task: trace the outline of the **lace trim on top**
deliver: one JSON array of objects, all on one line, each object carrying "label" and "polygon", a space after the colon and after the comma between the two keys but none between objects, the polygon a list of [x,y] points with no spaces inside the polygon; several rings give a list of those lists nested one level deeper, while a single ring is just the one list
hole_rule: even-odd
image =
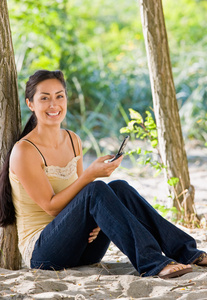
[{"label": "lace trim on top", "polygon": [[76,156],[64,167],[54,166],[52,165],[48,166],[44,166],[44,168],[45,172],[48,177],[56,177],[62,179],[69,179],[75,173],[77,173],[77,162],[80,158],[80,156]]}]

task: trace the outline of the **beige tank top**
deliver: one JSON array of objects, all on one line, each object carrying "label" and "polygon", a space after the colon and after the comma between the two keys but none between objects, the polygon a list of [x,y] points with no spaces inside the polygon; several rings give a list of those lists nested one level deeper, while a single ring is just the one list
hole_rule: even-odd
[{"label": "beige tank top", "polygon": [[[30,268],[30,262],[34,248],[34,246],[41,232],[55,217],[49,215],[39,206],[30,198],[19,181],[16,175],[9,170],[9,175],[12,191],[12,197],[15,209],[17,226],[18,236],[18,244],[20,252],[24,261],[26,265]],[[57,193],[64,189],[70,185],[78,178],[77,171],[77,163],[81,156],[76,156],[68,163],[66,167],[52,166],[44,166],[44,169],[47,176],[55,193]]]}]

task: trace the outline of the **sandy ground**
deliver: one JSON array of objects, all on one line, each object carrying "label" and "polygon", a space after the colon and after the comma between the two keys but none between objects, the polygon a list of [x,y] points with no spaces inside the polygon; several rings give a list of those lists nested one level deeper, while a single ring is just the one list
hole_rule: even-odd
[{"label": "sandy ground", "polygon": [[[37,270],[32,270],[25,268],[15,271],[0,269],[0,299],[72,299],[76,300],[91,299],[161,299],[173,300],[178,299],[182,300],[207,299],[207,268],[193,266],[193,272],[185,275],[179,278],[166,280],[154,277],[143,278],[138,276],[137,272],[130,263],[125,255],[123,255],[117,247],[111,244],[103,260],[100,264],[91,266],[68,269],[60,272]],[[147,199],[152,203],[155,196],[162,203],[167,203],[166,198],[166,188],[162,176],[155,178],[149,177],[149,171],[134,168],[133,170],[120,169],[114,173],[110,180],[119,178],[126,179]],[[202,215],[207,213],[207,149],[193,148],[195,149],[188,149],[188,154],[191,183],[195,186],[196,190],[195,203],[198,214]],[[190,229],[182,228],[188,233],[192,235],[197,241],[198,248],[207,251],[207,232],[205,228],[201,229]],[[127,159],[123,165],[126,167],[128,163]]]}]

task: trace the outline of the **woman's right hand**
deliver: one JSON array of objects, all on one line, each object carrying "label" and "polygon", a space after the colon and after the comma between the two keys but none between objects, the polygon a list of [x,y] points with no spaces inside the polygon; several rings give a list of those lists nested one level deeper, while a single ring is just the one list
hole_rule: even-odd
[{"label": "woman's right hand", "polygon": [[100,157],[95,160],[85,171],[86,175],[90,177],[92,181],[100,177],[109,177],[114,170],[119,166],[123,158],[123,155],[121,156],[117,159],[112,162],[108,161],[114,157],[113,155],[105,155],[107,156]]}]

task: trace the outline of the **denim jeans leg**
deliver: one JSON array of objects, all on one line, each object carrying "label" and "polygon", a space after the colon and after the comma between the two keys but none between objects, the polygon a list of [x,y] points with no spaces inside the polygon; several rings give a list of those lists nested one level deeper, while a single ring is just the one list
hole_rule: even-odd
[{"label": "denim jeans leg", "polygon": [[[115,184],[108,185],[100,181],[96,181],[87,185],[66,207],[43,231],[36,243],[31,262],[32,267],[40,267],[40,263],[44,263],[47,269],[50,264],[54,268],[58,268],[70,267],[78,265],[83,261],[87,262],[87,255],[95,253],[96,244],[89,246],[88,241],[89,234],[98,224],[104,233],[100,235],[100,239],[100,246],[104,239],[105,248],[99,255],[100,260],[110,240],[116,244],[122,252],[126,254],[138,272],[144,276],[157,275],[172,259],[162,255],[162,250],[154,235],[151,226],[150,219],[159,220],[156,210],[148,211],[143,220],[136,215],[136,211],[143,210],[139,194],[131,191],[130,186],[126,184],[122,191],[125,195],[125,197],[118,195],[114,192],[115,188]],[[99,243],[99,236],[96,241]],[[109,186],[113,186],[114,190]]]},{"label": "denim jeans leg", "polygon": [[31,268],[37,268],[55,270],[87,264],[99,263],[107,250],[110,242],[109,238],[101,231],[95,241],[91,243],[88,243],[89,233],[98,226],[89,212],[88,203],[85,199],[90,199],[90,195],[94,188],[90,185],[84,189],[59,213],[52,222],[47,225],[40,234],[40,236],[35,245],[31,261]]},{"label": "denim jeans leg", "polygon": [[[121,251],[127,255],[134,266],[140,274],[150,275],[154,275],[166,265],[170,260],[162,255],[159,245],[151,234],[135,217],[124,205],[109,186],[103,182],[99,181],[95,181],[87,185],[60,213],[52,222],[45,227],[35,245],[31,261],[31,268],[54,269],[61,269],[80,265],[81,261],[87,261],[85,253],[90,252],[90,246],[88,242],[89,233],[98,225],[102,230],[104,234],[97,238],[97,243],[103,236],[105,245],[104,250],[97,254],[98,260],[100,260],[106,250],[110,239],[118,246]],[[92,247],[92,255],[95,251],[95,243]]]},{"label": "denim jeans leg", "polygon": [[104,256],[109,246],[110,242],[109,238],[102,232],[104,231],[100,231],[97,237],[92,243],[88,243],[83,253],[82,254],[78,263],[78,265],[87,265],[97,263],[101,261],[101,260]]},{"label": "denim jeans leg", "polygon": [[[163,255],[160,247],[153,235],[147,230],[122,202],[114,192],[110,186],[100,181],[97,181],[91,184],[94,184],[94,190],[93,195],[90,200],[90,204],[89,209],[96,222],[104,232],[124,254],[126,254],[138,272],[143,276],[156,275],[169,263],[173,260]],[[138,201],[136,205],[140,205]]]},{"label": "denim jeans leg", "polygon": [[186,264],[191,263],[204,251],[197,250],[195,240],[189,235],[162,217],[141,195],[132,187],[125,181],[121,180],[116,180],[109,183],[109,185],[124,204],[135,216],[143,225],[147,230],[149,230],[158,242],[161,248],[163,253],[168,257],[178,262]]}]

